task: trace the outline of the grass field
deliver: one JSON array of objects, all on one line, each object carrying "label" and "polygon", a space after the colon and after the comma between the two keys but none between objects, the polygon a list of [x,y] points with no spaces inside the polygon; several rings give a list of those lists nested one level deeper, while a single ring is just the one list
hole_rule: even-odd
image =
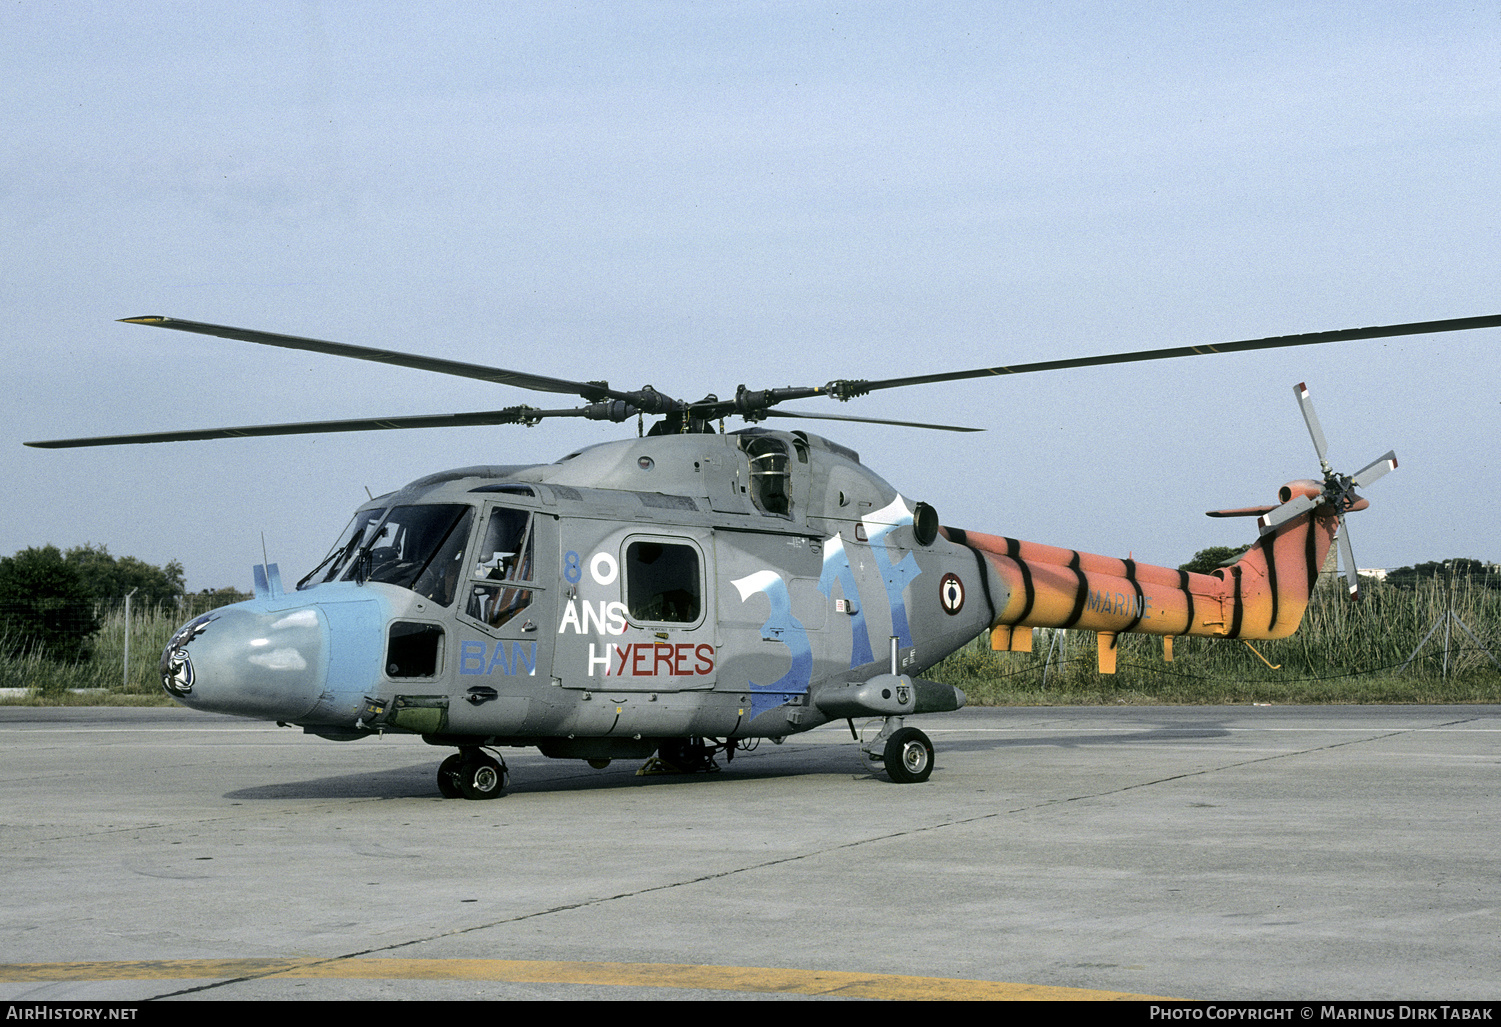
[{"label": "grass field", "polygon": [[28,695],[4,701],[38,705],[177,705],[163,692],[157,676],[159,659],[173,632],[190,618],[208,610],[212,605],[191,605],[132,608],[130,622],[130,659],[128,672],[124,662],[126,622],[123,605],[111,604],[102,611],[102,627],[93,640],[90,657],[75,663],[58,663],[37,654],[17,658],[0,656],[0,688],[28,688]]},{"label": "grass field", "polygon": [[[1441,582],[1426,582],[1413,591],[1374,585],[1360,603],[1349,602],[1336,588],[1317,592],[1299,631],[1288,639],[1252,643],[1212,638],[1175,638],[1172,662],[1164,662],[1162,638],[1144,635],[1121,635],[1116,675],[1097,673],[1096,639],[1092,632],[1036,629],[1031,653],[993,653],[984,635],[924,675],[963,688],[974,705],[1301,703],[1501,703],[1501,674],[1488,652],[1501,661],[1501,590],[1478,587],[1461,578],[1451,589]],[[1474,632],[1480,644],[1446,616],[1452,600],[1454,613]],[[1418,649],[1435,622],[1439,629]],[[1405,670],[1401,667],[1417,649],[1417,656]]]},{"label": "grass field", "polygon": [[[1311,703],[1501,703],[1501,675],[1488,652],[1501,661],[1501,590],[1478,587],[1461,578],[1451,587],[1432,581],[1412,590],[1373,586],[1362,603],[1350,603],[1335,589],[1317,593],[1300,630],[1290,639],[1248,644],[1224,639],[1176,638],[1171,663],[1163,662],[1161,638],[1143,635],[1121,635],[1117,674],[1101,676],[1096,669],[1096,640],[1092,632],[1037,629],[1032,653],[994,653],[984,635],[923,675],[962,688],[974,705]],[[25,696],[2,700],[11,704],[173,705],[156,680],[160,654],[176,628],[203,609],[171,607],[131,611],[129,669],[124,666],[125,619],[122,608],[107,610],[90,658],[70,665],[38,657],[0,658],[0,687],[28,689]],[[1445,659],[1445,625],[1441,623],[1406,670],[1400,669],[1434,624],[1443,620],[1452,603],[1454,611],[1479,639],[1479,645],[1451,620],[1447,666]]]}]

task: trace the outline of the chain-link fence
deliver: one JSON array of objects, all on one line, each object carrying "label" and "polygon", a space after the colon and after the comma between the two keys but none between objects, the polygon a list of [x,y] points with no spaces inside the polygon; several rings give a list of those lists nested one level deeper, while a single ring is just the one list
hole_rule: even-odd
[{"label": "chain-link fence", "polygon": [[227,591],[183,595],[173,602],[149,604],[133,601],[127,606],[125,599],[79,602],[40,599],[0,601],[0,687],[48,693],[76,689],[104,689],[112,692],[151,693],[158,691],[157,666],[162,652],[174,631],[185,622],[209,610],[248,598],[246,594]]}]

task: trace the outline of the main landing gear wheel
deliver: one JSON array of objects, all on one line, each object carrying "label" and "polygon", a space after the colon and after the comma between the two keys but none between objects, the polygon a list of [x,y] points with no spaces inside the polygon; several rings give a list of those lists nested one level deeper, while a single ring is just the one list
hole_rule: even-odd
[{"label": "main landing gear wheel", "polygon": [[884,750],[884,767],[891,781],[895,783],[920,783],[928,780],[933,768],[934,754],[932,743],[924,733],[914,728],[903,728],[890,735]]},{"label": "main landing gear wheel", "polygon": [[438,772],[438,785],[441,793],[448,798],[462,797],[473,800],[497,798],[504,794],[508,781],[508,771],[503,762],[478,749],[462,751],[443,760]]},{"label": "main landing gear wheel", "polygon": [[441,793],[444,797],[450,799],[459,798],[462,794],[459,788],[458,779],[464,758],[462,754],[456,753],[446,758],[440,765],[437,774],[437,783]]}]

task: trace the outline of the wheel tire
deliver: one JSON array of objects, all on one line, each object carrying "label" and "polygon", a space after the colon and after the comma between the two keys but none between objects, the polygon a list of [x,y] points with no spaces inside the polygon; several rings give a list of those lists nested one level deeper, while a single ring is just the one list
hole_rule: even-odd
[{"label": "wheel tire", "polygon": [[440,791],[445,798],[453,799],[461,797],[462,793],[458,781],[459,775],[464,761],[462,754],[456,753],[446,758],[441,764],[437,773],[437,783]]},{"label": "wheel tire", "polygon": [[912,728],[901,728],[888,739],[884,752],[884,765],[889,778],[895,783],[920,783],[928,780],[934,766],[934,751],[931,741],[922,731]]},{"label": "wheel tire", "polygon": [[470,800],[493,799],[504,794],[508,776],[507,771],[499,762],[487,754],[481,753],[464,761],[457,778],[457,785],[463,797]]}]

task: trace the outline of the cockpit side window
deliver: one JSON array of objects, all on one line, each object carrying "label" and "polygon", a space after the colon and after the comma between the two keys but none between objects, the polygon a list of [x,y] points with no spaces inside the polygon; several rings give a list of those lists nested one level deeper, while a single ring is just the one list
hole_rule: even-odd
[{"label": "cockpit side window", "polygon": [[492,508],[485,532],[475,556],[474,576],[479,578],[525,580],[531,580],[531,555],[529,535],[530,515],[527,511],[507,508]]},{"label": "cockpit side window", "polygon": [[531,514],[524,510],[496,507],[491,509],[480,545],[474,556],[466,613],[494,628],[501,627],[532,603],[533,591],[518,585],[532,581],[535,548]]}]

